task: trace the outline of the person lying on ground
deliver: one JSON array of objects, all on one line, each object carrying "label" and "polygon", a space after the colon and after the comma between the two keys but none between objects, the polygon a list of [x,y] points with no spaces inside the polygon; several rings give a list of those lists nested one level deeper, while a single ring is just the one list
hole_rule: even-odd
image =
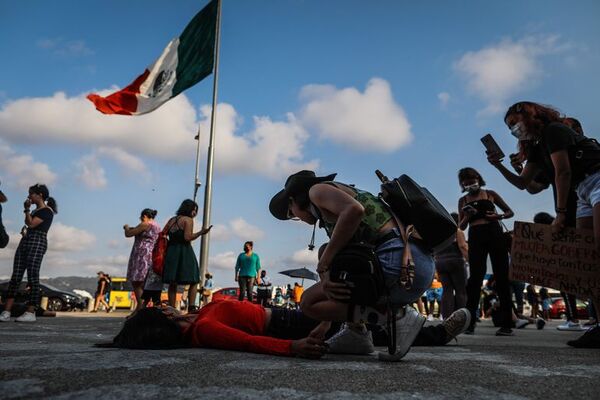
[{"label": "person lying on ground", "polygon": [[[183,315],[171,307],[142,309],[132,317],[125,321],[124,326],[111,343],[101,343],[96,346],[137,349],[165,349],[191,347],[202,347],[241,351],[282,356],[296,356],[315,359],[321,358],[327,351],[327,346],[316,330],[320,323],[303,315],[299,310],[279,308],[265,308],[254,303],[222,300],[211,302],[197,312]],[[457,311],[441,324],[422,328],[413,345],[434,346],[444,345],[461,333],[469,326],[469,314],[465,308]],[[339,323],[322,336],[331,337],[339,328]]]}]

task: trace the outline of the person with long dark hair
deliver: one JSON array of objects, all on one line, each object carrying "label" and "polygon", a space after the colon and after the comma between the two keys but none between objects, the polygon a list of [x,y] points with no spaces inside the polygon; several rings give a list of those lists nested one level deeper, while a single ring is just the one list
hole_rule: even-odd
[{"label": "person with long dark hair", "polygon": [[123,226],[125,237],[135,237],[129,260],[127,272],[127,278],[132,284],[136,301],[136,307],[135,312],[144,307],[144,303],[142,296],[144,288],[144,284],[148,274],[152,267],[152,253],[155,243],[162,228],[154,221],[158,211],[147,208],[141,211],[140,218],[140,222],[136,227],[131,227],[127,224]]},{"label": "person with long dark hair", "polygon": [[189,285],[188,304],[188,310],[194,304],[198,290],[198,284],[200,280],[198,262],[191,244],[192,241],[209,232],[213,225],[197,232],[193,232],[194,219],[198,212],[198,207],[197,203],[189,199],[185,199],[181,204],[175,215],[167,222],[166,227],[169,238],[164,264],[163,279],[163,283],[168,284],[168,302],[174,308],[176,304],[177,285]]},{"label": "person with long dark hair", "polygon": [[[5,322],[9,321],[17,290],[26,270],[30,292],[26,311],[20,316],[16,318],[17,322],[36,322],[35,309],[39,307],[41,294],[39,283],[39,275],[42,261],[48,247],[47,234],[51,226],[54,216],[57,212],[57,205],[55,199],[49,196],[49,191],[46,185],[37,184],[30,187],[28,196],[24,203],[25,225],[22,236],[14,256],[13,270],[6,297],[5,309],[0,315],[0,321]],[[31,211],[31,205],[35,205],[35,209]]]},{"label": "person with long dark hair", "polygon": [[[559,231],[569,225],[569,193],[571,188],[575,188],[578,199],[576,207],[576,228],[593,229],[596,249],[600,252],[600,146],[595,139],[588,138],[570,127],[578,129],[577,124],[567,120],[559,111],[552,107],[532,102],[523,101],[510,105],[503,120],[511,133],[518,141],[519,152],[526,163],[520,175],[513,173],[502,164],[502,158],[498,153],[492,152],[488,154],[488,161],[513,185],[522,190],[527,188],[535,176],[541,172],[549,178],[555,188],[555,206],[556,216],[552,224],[554,230]],[[600,326],[587,331],[579,340],[568,342],[575,347],[600,347]]]},{"label": "person with long dark hair", "polygon": [[[472,168],[467,167],[460,170],[457,176],[462,190],[467,193],[460,198],[458,203],[459,215],[459,227],[463,230],[469,227],[468,252],[470,275],[467,285],[467,307],[472,315],[470,329],[465,333],[473,333],[475,328],[476,312],[480,297],[482,283],[486,272],[488,254],[490,257],[493,271],[497,281],[497,291],[500,301],[502,320],[501,328],[495,334],[499,336],[512,336],[512,303],[509,286],[508,271],[509,266],[508,251],[500,220],[510,218],[515,214],[496,191],[482,189],[486,184],[479,172]],[[499,214],[496,207],[500,208],[503,213]]]}]

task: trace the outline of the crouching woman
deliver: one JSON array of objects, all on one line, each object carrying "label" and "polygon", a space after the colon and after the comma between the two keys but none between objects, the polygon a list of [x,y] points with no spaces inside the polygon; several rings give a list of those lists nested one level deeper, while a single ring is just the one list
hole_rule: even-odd
[{"label": "crouching woman", "polygon": [[[313,171],[301,171],[288,177],[283,189],[272,198],[269,207],[270,211],[275,218],[282,220],[295,219],[324,228],[330,240],[319,260],[317,270],[322,280],[305,291],[301,303],[302,312],[311,318],[321,321],[349,322],[342,331],[328,342],[331,350],[345,354],[361,346],[357,342],[362,334],[364,342],[368,337],[362,321],[383,325],[387,323],[386,300],[382,299],[382,309],[352,305],[349,301],[351,292],[346,284],[330,281],[329,268],[336,255],[351,242],[363,242],[373,246],[384,272],[389,299],[399,318],[396,322],[396,341],[398,348],[393,357],[380,353],[380,358],[394,361],[403,358],[426,319],[408,305],[415,301],[431,284],[434,272],[434,264],[431,251],[415,242],[409,241],[413,261],[416,266],[412,284],[409,289],[400,282],[402,259],[405,244],[395,219],[378,197],[370,193],[340,182],[334,182],[335,174],[318,178]],[[329,327],[324,323],[323,332]]]}]

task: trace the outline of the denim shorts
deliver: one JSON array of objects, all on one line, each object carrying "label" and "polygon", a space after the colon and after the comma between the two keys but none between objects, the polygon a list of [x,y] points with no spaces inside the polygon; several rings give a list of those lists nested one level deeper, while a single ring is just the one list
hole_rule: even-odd
[{"label": "denim shorts", "polygon": [[427,290],[426,295],[428,303],[437,300],[438,302],[441,301],[441,297],[443,292],[443,288],[434,288],[436,289],[431,289]]},{"label": "denim shorts", "polygon": [[389,240],[377,247],[375,251],[378,257],[383,270],[387,287],[389,291],[390,300],[393,305],[401,306],[415,302],[431,285],[434,276],[435,266],[432,252],[413,243],[410,244],[413,261],[415,265],[415,276],[411,288],[407,290],[399,283],[399,277],[402,259],[402,253],[405,245],[402,238],[398,237]]},{"label": "denim shorts", "polygon": [[578,196],[576,218],[593,217],[593,207],[600,202],[600,171],[586,177],[577,187],[576,190]]}]

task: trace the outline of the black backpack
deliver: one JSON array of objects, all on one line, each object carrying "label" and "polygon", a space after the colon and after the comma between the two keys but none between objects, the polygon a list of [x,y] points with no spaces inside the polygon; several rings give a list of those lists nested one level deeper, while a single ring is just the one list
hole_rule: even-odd
[{"label": "black backpack", "polygon": [[403,224],[414,226],[416,232],[422,239],[425,245],[435,251],[442,249],[455,240],[457,226],[451,215],[427,189],[419,185],[407,175],[402,175],[398,178],[390,180],[377,169],[376,173],[382,182],[380,197],[390,208]]},{"label": "black backpack", "polygon": [[367,244],[361,242],[359,243],[350,243],[336,254],[329,267],[330,279],[334,282],[346,283],[351,291],[349,303],[359,305],[375,305],[381,297],[385,294],[386,288],[383,272],[377,256],[374,251],[373,247]]}]

